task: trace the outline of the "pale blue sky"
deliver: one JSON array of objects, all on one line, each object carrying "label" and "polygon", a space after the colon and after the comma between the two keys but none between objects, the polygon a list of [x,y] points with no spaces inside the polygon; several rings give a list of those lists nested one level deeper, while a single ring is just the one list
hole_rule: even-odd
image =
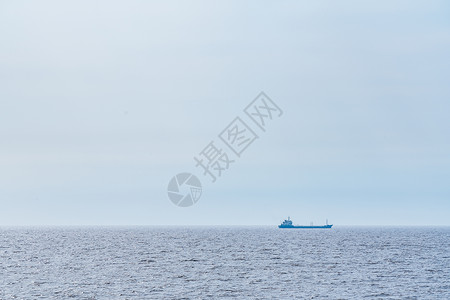
[{"label": "pale blue sky", "polygon": [[[289,214],[297,223],[322,222],[327,218],[336,225],[450,225],[450,3],[446,1],[243,1],[0,1],[0,225],[183,224],[276,224]],[[210,184],[195,166],[193,159],[263,89],[285,112],[272,125],[216,183]],[[196,172],[205,187],[202,197],[194,207],[177,208],[167,199],[166,188],[171,177],[181,171]]]}]

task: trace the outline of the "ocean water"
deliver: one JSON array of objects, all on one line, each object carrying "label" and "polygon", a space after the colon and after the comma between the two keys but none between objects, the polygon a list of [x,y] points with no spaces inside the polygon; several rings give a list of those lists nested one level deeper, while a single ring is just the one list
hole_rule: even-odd
[{"label": "ocean water", "polygon": [[427,228],[353,227],[337,227],[332,229],[280,229],[268,227],[218,227],[164,228],[154,227],[22,228],[0,228],[0,299],[228,299],[232,298],[243,299],[450,299],[450,228],[440,227]]}]

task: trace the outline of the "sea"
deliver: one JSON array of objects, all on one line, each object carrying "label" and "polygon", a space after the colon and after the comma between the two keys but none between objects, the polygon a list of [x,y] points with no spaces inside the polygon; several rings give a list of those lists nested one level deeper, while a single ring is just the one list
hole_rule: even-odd
[{"label": "sea", "polygon": [[342,227],[336,226],[331,229],[279,229],[274,226],[237,227],[0,227],[0,299],[450,299],[450,227]]}]

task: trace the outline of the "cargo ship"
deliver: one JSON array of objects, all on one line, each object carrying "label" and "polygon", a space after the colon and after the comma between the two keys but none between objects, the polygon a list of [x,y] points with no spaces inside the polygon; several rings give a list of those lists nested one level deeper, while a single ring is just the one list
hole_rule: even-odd
[{"label": "cargo ship", "polygon": [[315,228],[319,229],[330,228],[334,225],[331,224],[331,225],[328,224],[328,220],[326,221],[326,225],[317,226],[309,225],[311,226],[301,225],[293,225],[292,221],[289,216],[288,219],[283,221],[281,225],[277,226],[280,228],[297,228],[302,229]]}]

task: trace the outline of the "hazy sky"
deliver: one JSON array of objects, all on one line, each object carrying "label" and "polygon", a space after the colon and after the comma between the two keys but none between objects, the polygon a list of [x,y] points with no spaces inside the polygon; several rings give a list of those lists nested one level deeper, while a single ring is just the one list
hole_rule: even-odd
[{"label": "hazy sky", "polygon": [[[0,225],[179,224],[275,224],[289,215],[298,223],[322,223],[327,219],[337,225],[450,225],[450,3],[446,1],[258,1],[0,1]],[[196,167],[193,158],[231,122],[260,91],[265,91],[284,111],[230,168],[214,184]],[[203,183],[203,194],[197,205],[180,209],[169,201],[166,190],[170,177],[182,171],[195,173]]]}]

